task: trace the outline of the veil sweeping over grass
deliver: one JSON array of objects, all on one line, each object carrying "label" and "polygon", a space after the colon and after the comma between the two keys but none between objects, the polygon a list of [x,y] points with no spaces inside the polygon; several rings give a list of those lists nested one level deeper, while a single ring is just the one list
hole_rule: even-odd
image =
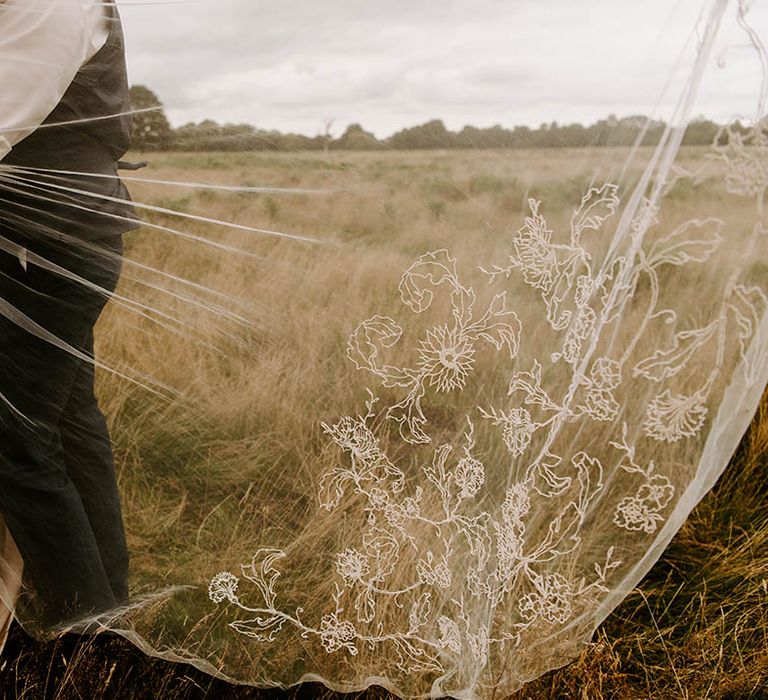
[{"label": "veil sweeping over grass", "polygon": [[[655,145],[646,144],[651,121],[637,120],[634,145],[552,149],[319,150],[314,152],[152,153],[147,170],[106,174],[68,166],[0,165],[0,281],[14,279],[0,299],[0,317],[15,334],[72,356],[96,373],[98,399],[109,424],[130,564],[128,598],[71,619],[59,630],[114,629],[150,655],[192,663],[208,674],[259,687],[285,687],[313,679],[344,692],[379,684],[404,697],[487,697],[512,691],[575,658],[599,626],[646,574],[724,469],[754,415],[768,380],[768,143],[766,54],[748,2],[708,1],[665,88],[678,96]],[[709,77],[727,66],[736,37],[754,62],[753,114],[723,123],[709,146],[683,145],[702,98],[721,85]],[[40,599],[7,528],[0,533],[0,632],[4,640],[11,614],[35,637],[51,636]],[[106,303],[90,346],[74,346],[64,311],[43,324],[15,301],[31,295],[43,306],[60,284]],[[30,431],[40,419],[14,403],[23,393],[17,384],[0,388],[4,421]],[[80,236],[77,227],[101,217],[127,225],[119,246]],[[457,98],[470,109],[484,98],[475,91]],[[76,121],[39,127],[77,129]],[[96,536],[104,520],[89,513]],[[441,40],[422,49],[440,56]],[[0,361],[14,356],[6,338]],[[381,26],[395,36],[402,25]]]}]

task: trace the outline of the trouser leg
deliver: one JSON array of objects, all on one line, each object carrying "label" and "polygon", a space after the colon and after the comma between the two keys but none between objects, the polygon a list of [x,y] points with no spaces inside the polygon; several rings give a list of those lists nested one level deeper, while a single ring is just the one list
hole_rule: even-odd
[{"label": "trouser leg", "polygon": [[[63,449],[65,467],[79,494],[94,534],[104,568],[114,595],[119,602],[128,598],[128,555],[111,443],[106,421],[94,394],[94,366],[84,361],[79,367],[59,425]],[[93,351],[93,332],[86,338],[85,349],[90,355]]]},{"label": "trouser leg", "polygon": [[[0,508],[20,551],[33,584],[44,605],[48,624],[76,615],[113,607],[115,600],[96,536],[82,497],[68,471],[61,429],[62,419],[73,396],[85,360],[37,335],[39,331],[3,317],[0,322],[0,391],[5,399],[0,401]],[[32,265],[23,273],[6,256],[0,269],[0,297],[58,340],[80,352],[87,352],[90,334],[107,298],[77,282]],[[92,260],[81,254],[56,246],[43,248],[45,257],[111,291],[116,283],[120,267],[106,259]]]}]

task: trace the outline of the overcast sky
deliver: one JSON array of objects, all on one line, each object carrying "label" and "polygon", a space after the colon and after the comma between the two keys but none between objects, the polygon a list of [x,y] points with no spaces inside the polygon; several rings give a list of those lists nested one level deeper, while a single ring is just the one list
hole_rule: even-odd
[{"label": "overcast sky", "polygon": [[[130,4],[138,0],[124,0],[120,5],[125,28],[131,82],[145,84],[159,95],[174,125],[209,118],[222,122],[249,122],[259,127],[313,134],[321,132],[325,121],[334,119],[334,133],[357,121],[380,137],[431,118],[441,118],[454,130],[468,123],[478,126],[581,122],[588,123],[613,113],[621,116],[639,113],[667,117],[683,85],[684,70],[672,71],[682,52],[687,68],[704,24],[698,20],[705,0],[201,0],[187,4]],[[730,7],[717,49],[722,67],[713,59],[695,111],[713,119],[755,116],[760,84],[759,63],[735,24],[735,7]],[[768,0],[757,0],[748,18],[768,41]]]}]

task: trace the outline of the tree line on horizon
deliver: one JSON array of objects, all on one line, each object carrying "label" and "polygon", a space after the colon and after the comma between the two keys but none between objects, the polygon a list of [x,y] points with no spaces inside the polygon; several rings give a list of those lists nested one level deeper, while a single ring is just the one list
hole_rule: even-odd
[{"label": "tree line on horizon", "polygon": [[[401,129],[386,139],[380,139],[357,123],[350,124],[341,136],[334,138],[328,132],[314,136],[260,129],[250,124],[221,124],[209,119],[173,128],[164,113],[162,103],[147,86],[137,85],[130,89],[132,109],[137,111],[133,116],[133,148],[144,151],[285,151],[463,149],[488,149],[631,146],[645,127],[640,145],[657,145],[666,127],[664,121],[651,120],[641,115],[619,118],[612,115],[591,125],[546,123],[537,128],[517,126],[510,129],[499,125],[486,128],[466,126],[459,132],[449,131],[441,120],[435,119],[420,125]],[[683,145],[710,145],[717,136],[721,126],[709,119],[699,118],[689,123],[683,138]]]}]

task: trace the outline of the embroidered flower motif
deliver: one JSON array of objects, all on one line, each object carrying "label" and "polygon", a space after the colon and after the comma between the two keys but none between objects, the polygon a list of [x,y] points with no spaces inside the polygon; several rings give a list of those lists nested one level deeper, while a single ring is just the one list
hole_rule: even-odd
[{"label": "embroidered flower motif", "polygon": [[344,647],[351,655],[357,655],[357,650],[352,640],[356,637],[356,631],[353,625],[348,621],[340,621],[336,612],[323,616],[320,623],[320,632],[321,642],[327,653],[332,653]]},{"label": "embroidered flower motif", "polygon": [[530,510],[530,496],[528,487],[524,483],[520,482],[510,487],[507,491],[504,503],[502,506],[502,516],[505,522],[509,524],[521,524],[523,519]]},{"label": "embroidered flower motif", "polygon": [[389,494],[384,490],[375,486],[369,490],[367,494],[371,506],[376,509],[381,509],[385,508],[389,502]]},{"label": "embroidered flower motif", "polygon": [[530,445],[531,437],[535,429],[535,426],[528,411],[523,408],[515,408],[504,415],[502,437],[508,449],[513,457],[520,457]]},{"label": "embroidered flower motif", "polygon": [[584,340],[592,335],[596,321],[596,315],[593,309],[589,307],[583,307],[579,311],[567,332],[564,342],[564,347],[562,355],[566,362],[573,364],[578,360]]},{"label": "embroidered flower motif", "polygon": [[595,361],[591,368],[589,377],[581,380],[586,387],[583,402],[580,408],[595,421],[608,421],[616,419],[620,412],[620,406],[613,394],[613,390],[621,383],[621,369],[619,363],[614,360],[603,357]]},{"label": "embroidered flower motif", "polygon": [[229,572],[221,572],[213,577],[209,584],[208,594],[210,599],[216,604],[222,603],[225,599],[232,603],[236,603],[238,599],[236,593],[238,586],[238,578]]},{"label": "embroidered flower motif", "polygon": [[595,386],[588,387],[585,397],[583,408],[591,418],[597,421],[608,421],[613,420],[620,414],[620,406],[610,391],[601,390]]},{"label": "embroidered flower motif", "polygon": [[523,618],[530,622],[540,618],[552,624],[564,624],[571,615],[572,607],[571,600],[573,592],[570,584],[560,573],[546,576],[537,576],[534,581],[535,590],[521,598],[519,602],[519,609]]},{"label": "embroidered flower motif", "polygon": [[539,203],[534,200],[529,200],[531,215],[525,219],[524,226],[517,231],[513,239],[515,253],[514,262],[520,266],[525,282],[535,288],[546,292],[550,290],[557,270],[557,259],[554,250],[550,242],[552,231],[548,229],[542,216],[538,213]]},{"label": "embroidered flower motif", "polygon": [[402,504],[402,508],[404,515],[410,518],[414,518],[419,517],[421,511],[420,510],[419,500],[421,497],[422,490],[418,486],[416,496],[404,497]]},{"label": "embroidered flower motif", "polygon": [[405,510],[400,504],[390,503],[384,509],[384,516],[389,524],[396,529],[402,531],[406,525],[407,517]]},{"label": "embroidered flower motif", "polygon": [[508,582],[516,565],[521,559],[523,555],[523,539],[522,524],[518,521],[506,521],[502,523],[495,522],[493,523],[496,534],[496,545],[497,557],[499,564],[497,572],[499,582],[504,583]]},{"label": "embroidered flower motif", "polygon": [[590,276],[586,275],[580,275],[576,281],[576,290],[574,298],[576,306],[582,306],[586,304],[593,290],[593,282]]},{"label": "embroidered flower motif", "polygon": [[467,641],[473,658],[484,667],[488,662],[488,657],[490,644],[488,627],[484,625],[478,629],[477,634],[467,633]]},{"label": "embroidered flower motif", "polygon": [[715,153],[726,165],[726,183],[728,191],[739,195],[752,197],[760,195],[768,189],[768,166],[766,162],[768,155],[768,121],[763,119],[755,123],[745,134],[738,122],[727,124],[718,135]]},{"label": "embroidered flower motif", "polygon": [[440,638],[437,643],[443,648],[448,649],[457,654],[461,652],[461,633],[456,623],[452,620],[444,616],[440,616],[437,621],[440,634]]},{"label": "embroidered flower motif", "polygon": [[454,480],[459,489],[459,499],[471,498],[476,495],[482,486],[485,478],[484,467],[480,461],[471,457],[465,457],[459,460],[454,475]]},{"label": "embroidered flower motif", "polygon": [[[534,423],[528,410],[523,408],[515,408],[506,412],[498,411],[494,408],[487,410],[480,408],[481,415],[485,418],[492,421],[493,425],[502,427],[502,439],[513,458],[519,457],[528,449],[533,434],[539,426]],[[509,388],[511,394],[513,389]]]},{"label": "embroidered flower motif", "polygon": [[438,564],[433,564],[434,558],[432,552],[427,552],[427,558],[419,560],[417,564],[417,572],[420,580],[423,584],[449,589],[452,579],[450,570],[444,560]]},{"label": "embroidered flower motif", "polygon": [[692,396],[678,395],[674,396],[666,389],[662,394],[658,395],[648,407],[643,427],[646,435],[659,441],[676,442],[685,437],[692,437],[698,433],[704,423],[708,410],[700,396],[696,394]]},{"label": "embroidered flower motif", "polygon": [[358,582],[362,581],[369,572],[369,566],[367,557],[354,548],[350,548],[338,554],[336,558],[336,569],[339,575],[343,578],[346,585],[351,586]]},{"label": "embroidered flower motif", "polygon": [[674,494],[675,488],[667,477],[657,474],[651,476],[645,484],[640,487],[637,494],[637,498],[653,503],[656,507],[660,510],[667,506]]},{"label": "embroidered flower motif", "polygon": [[333,441],[343,449],[351,454],[352,458],[364,464],[370,464],[379,460],[382,456],[377,438],[363,420],[346,416],[331,427],[324,425],[324,429],[330,436]]},{"label": "embroidered flower motif", "polygon": [[590,373],[590,377],[593,384],[604,390],[611,390],[617,388],[621,382],[621,368],[617,361],[602,357],[595,361],[592,366]]},{"label": "embroidered flower motif", "polygon": [[653,507],[648,501],[636,496],[626,497],[619,503],[615,512],[613,521],[618,526],[631,531],[643,531],[650,535],[656,531],[659,522],[662,522],[664,518],[660,515],[657,509]]},{"label": "embroidered flower motif", "polygon": [[498,572],[500,582],[508,581],[516,565],[523,556],[523,543],[524,527],[523,520],[530,509],[530,497],[528,487],[523,483],[517,483],[508,489],[501,509],[502,521],[493,523],[496,534],[496,546],[499,565]]},{"label": "embroidered flower motif", "polygon": [[428,378],[431,386],[436,386],[438,391],[447,392],[457,389],[461,389],[465,386],[467,377],[474,365],[474,355],[475,351],[471,340],[465,336],[460,335],[444,326],[439,326],[427,331],[427,339],[419,342],[420,366]]}]

